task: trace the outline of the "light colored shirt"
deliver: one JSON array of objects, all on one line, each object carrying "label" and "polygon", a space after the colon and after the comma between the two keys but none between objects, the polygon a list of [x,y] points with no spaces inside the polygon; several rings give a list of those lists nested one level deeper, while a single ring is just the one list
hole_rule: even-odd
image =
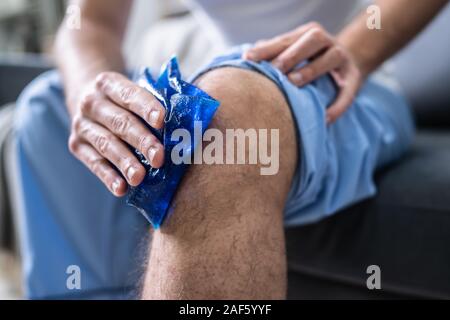
[{"label": "light colored shirt", "polygon": [[211,36],[220,37],[229,45],[236,45],[273,37],[291,30],[307,22],[316,21],[320,23],[330,32],[334,34],[341,30],[349,20],[362,9],[367,0],[250,0],[185,0],[195,14],[208,29]]}]

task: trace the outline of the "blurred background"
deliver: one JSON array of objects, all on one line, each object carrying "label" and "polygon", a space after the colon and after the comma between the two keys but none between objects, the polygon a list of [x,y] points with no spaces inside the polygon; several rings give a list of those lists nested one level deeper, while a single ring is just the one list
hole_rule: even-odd
[{"label": "blurred background", "polygon": [[[37,53],[50,54],[56,31],[65,14],[67,4],[68,0],[2,0],[0,3],[0,54]],[[140,34],[154,22],[162,18],[186,11],[180,0],[167,0],[163,1],[153,0],[136,0],[133,9],[132,18],[129,26],[124,48],[125,52],[130,53],[138,45]]]},{"label": "blurred background", "polygon": [[[399,80],[406,95],[414,107],[420,129],[418,143],[403,166],[385,175],[380,183],[381,196],[373,201],[396,204],[394,212],[376,212],[376,206],[367,206],[374,212],[360,213],[346,215],[348,222],[342,220],[338,223],[345,224],[346,236],[332,240],[336,246],[347,237],[353,237],[342,246],[346,248],[352,243],[367,246],[366,252],[368,261],[373,259],[371,248],[379,248],[384,255],[389,249],[398,247],[401,252],[410,252],[412,258],[419,249],[425,252],[434,252],[434,266],[449,269],[446,260],[449,256],[444,236],[450,234],[443,226],[450,226],[450,220],[444,215],[433,215],[426,209],[420,217],[424,219],[412,225],[408,215],[396,220],[392,218],[405,203],[408,207],[417,204],[417,208],[405,210],[405,216],[418,208],[429,208],[428,199],[432,199],[431,204],[441,203],[446,212],[450,212],[449,193],[450,172],[448,166],[450,154],[444,150],[450,150],[450,97],[448,88],[450,81],[450,38],[446,33],[450,28],[450,6],[447,6],[434,22],[411,44],[390,61],[391,70]],[[52,67],[52,47],[56,31],[65,14],[67,1],[63,0],[0,0],[0,299],[22,299],[20,268],[20,255],[17,244],[17,233],[14,221],[14,195],[11,191],[14,180],[9,173],[8,152],[13,107],[2,107],[8,103],[13,103],[25,84],[44,70]],[[189,73],[197,68],[199,55],[206,60],[223,48],[216,38],[212,44],[204,34],[203,26],[195,23],[179,0],[135,0],[124,46],[125,56],[130,66],[148,65],[157,68],[172,53],[177,52],[184,55],[181,62],[183,73]],[[450,298],[450,285],[432,277],[440,271],[422,272],[420,261],[415,261],[418,273],[407,276],[399,266],[395,266],[400,272],[392,275],[391,280],[398,286],[400,277],[407,277],[400,287],[409,293],[425,288],[428,296],[439,296],[444,291]],[[323,274],[342,275],[340,279],[354,279],[364,284],[365,280],[346,272],[354,266],[358,258],[350,256],[346,261],[340,261],[342,254],[335,259],[325,260]],[[311,244],[310,239],[305,238],[295,247],[300,256],[298,276],[303,269],[312,270],[318,268],[313,254],[301,256],[301,244]],[[380,230],[391,230],[396,235],[391,242],[385,244],[382,231],[368,240],[357,230],[376,230],[377,225]],[[300,232],[306,236],[316,234],[335,234],[325,223]],[[334,292],[342,296],[343,288],[314,290],[321,287],[315,283],[314,288],[305,286],[304,278],[298,288],[306,288],[311,292]],[[413,226],[431,225],[428,231],[423,233],[424,242],[413,232],[420,233]],[[169,33],[176,34],[179,41],[173,45],[167,41]],[[165,43],[156,50],[150,48],[154,42]],[[436,236],[436,230],[442,230],[442,236]],[[385,263],[395,263],[398,259],[391,259]],[[365,228],[360,226],[366,222],[370,224]],[[324,252],[321,247],[314,252]],[[21,80],[16,77],[20,70]],[[417,246],[410,244],[418,240]],[[309,247],[302,250],[308,253]],[[408,231],[413,235],[408,238]]]},{"label": "blurred background", "polygon": [[54,33],[64,13],[65,5],[63,0],[4,0],[0,2],[0,52],[5,53],[32,52],[32,53],[47,52],[50,48]]},{"label": "blurred background", "polygon": [[[42,66],[52,66],[52,49],[56,31],[65,14],[68,1],[62,0],[1,0],[0,5],[0,63],[5,71],[13,67],[28,66],[32,73],[36,64],[36,72],[40,71]],[[137,0],[134,5],[124,46],[125,55],[130,61],[134,58],[142,36],[144,32],[159,20],[184,13],[187,9],[177,0],[164,1],[150,0]],[[18,243],[11,243],[11,228],[12,222],[8,212],[11,208],[7,200],[0,195],[0,299],[16,299],[22,297],[19,257],[7,250]],[[2,98],[0,105],[12,99],[4,98],[14,96],[17,92],[12,92],[10,87],[0,86],[0,94]],[[4,71],[0,76],[5,82],[13,81],[8,72]],[[3,172],[0,172],[0,190],[7,188],[2,182]],[[0,122],[0,132],[3,126]],[[17,249],[12,251],[17,253]]]}]

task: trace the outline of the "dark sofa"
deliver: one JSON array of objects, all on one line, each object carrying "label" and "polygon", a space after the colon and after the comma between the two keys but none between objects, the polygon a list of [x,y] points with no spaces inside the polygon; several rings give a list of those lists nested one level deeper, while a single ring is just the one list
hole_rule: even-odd
[{"label": "dark sofa", "polygon": [[[393,59],[395,67],[394,71],[415,111],[418,132],[413,147],[402,160],[377,173],[378,195],[317,224],[287,230],[287,245],[289,268],[289,298],[372,298],[450,298],[450,38],[447,33],[450,29],[450,4],[445,9],[433,23],[411,44]],[[369,290],[365,282],[369,276],[366,272],[368,265],[379,265],[381,272],[381,290]]]},{"label": "dark sofa", "polygon": [[[450,38],[441,30],[450,30],[450,6],[446,9],[421,36],[395,58],[396,66],[395,72],[415,110],[419,130],[413,147],[402,160],[377,173],[378,195],[319,223],[286,230],[289,273],[289,298],[353,299],[402,298],[450,298]],[[42,59],[34,57],[23,59],[0,59],[0,105],[14,101],[24,86],[37,75],[49,67]],[[366,285],[367,276],[366,270],[369,265],[378,265],[381,270],[381,290],[369,290]]]}]

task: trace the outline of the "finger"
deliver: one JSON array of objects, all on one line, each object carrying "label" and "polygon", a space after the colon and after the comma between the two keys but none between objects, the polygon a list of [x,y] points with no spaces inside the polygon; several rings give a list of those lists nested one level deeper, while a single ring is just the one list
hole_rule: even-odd
[{"label": "finger", "polygon": [[[122,174],[127,180],[130,185],[135,186],[139,185],[142,181],[146,173],[145,169],[124,143],[112,133],[100,125],[95,123],[88,119],[83,119],[78,127],[76,131],[81,139],[87,142],[102,156],[112,163]],[[76,120],[77,122],[81,120]]]},{"label": "finger", "polygon": [[269,40],[261,41],[256,43],[255,46],[246,51],[243,55],[243,59],[255,61],[271,60],[274,58],[287,48],[294,42],[297,37],[291,34],[284,34],[286,35],[279,36]]},{"label": "finger", "polygon": [[255,44],[256,45],[245,52],[244,51],[243,58],[254,61],[271,60],[277,56],[291,45],[302,35],[308,30],[315,27],[319,26],[316,22],[311,22],[300,27],[292,31],[282,35],[272,38],[272,39],[260,41]]},{"label": "finger", "polygon": [[298,86],[302,86],[339,67],[346,61],[341,48],[334,46],[325,52],[325,53],[299,69],[292,71],[288,76],[292,83],[296,84]]},{"label": "finger", "polygon": [[305,60],[313,57],[321,51],[326,49],[333,45],[333,41],[331,37],[325,33],[321,28],[313,28],[309,30],[293,44],[272,61],[273,65],[285,73],[291,70],[301,62]]},{"label": "finger", "polygon": [[108,189],[116,196],[120,197],[126,194],[127,188],[127,183],[113,168],[109,162],[104,158],[93,148],[89,144],[82,142],[77,142],[76,138],[71,137],[69,141],[69,148],[73,155],[83,163],[93,174],[97,176]]},{"label": "finger", "polygon": [[95,107],[93,104],[85,104],[82,108],[82,112],[85,117],[89,118],[105,127],[115,134],[118,137],[140,151],[146,158],[152,167],[158,168],[163,165],[164,152],[164,148],[160,142],[142,122],[133,114],[123,109],[106,99],[97,100]]},{"label": "finger", "polygon": [[96,80],[96,85],[98,89],[114,102],[137,115],[146,121],[151,126],[157,129],[163,128],[164,123],[165,109],[155,97],[146,90],[140,87],[119,73],[109,72],[104,72],[99,75]]},{"label": "finger", "polygon": [[339,92],[335,100],[331,106],[327,109],[326,116],[326,120],[329,125],[334,122],[350,107],[354,100],[358,89],[357,83],[350,82],[346,84],[344,82],[340,87]]}]

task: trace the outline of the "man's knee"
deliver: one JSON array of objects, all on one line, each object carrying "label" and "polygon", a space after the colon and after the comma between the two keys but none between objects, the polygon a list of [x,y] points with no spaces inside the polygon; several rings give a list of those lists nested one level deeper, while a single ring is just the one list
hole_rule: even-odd
[{"label": "man's knee", "polygon": [[[271,176],[260,175],[259,165],[230,163],[209,165],[205,164],[191,166],[182,181],[173,203],[173,213],[160,230],[154,233],[149,266],[143,297],[150,298],[178,297],[200,299],[205,297],[222,298],[283,298],[285,293],[286,266],[284,253],[283,212],[285,197],[288,192],[296,155],[295,132],[289,109],[282,94],[274,84],[259,74],[238,69],[225,68],[213,71],[200,78],[197,85],[219,101],[221,105],[210,127],[226,133],[223,139],[225,145],[229,144],[226,131],[238,129],[254,129],[279,130],[281,151],[279,172]],[[268,280],[272,285],[270,292],[264,290]],[[241,286],[246,280],[250,285]]]},{"label": "man's knee", "polygon": [[[269,175],[279,174],[290,179],[295,169],[297,154],[296,132],[290,108],[284,95],[275,83],[266,77],[256,72],[231,67],[213,70],[200,77],[196,84],[213,97],[222,103],[209,127],[219,129],[225,135],[224,144],[230,143],[227,138],[227,130],[243,129],[247,134],[251,130],[256,133],[258,142],[254,151],[248,143],[246,158],[247,162],[253,156],[248,153],[254,152],[253,157],[258,159],[257,172]],[[268,164],[261,163],[261,156],[267,152],[267,156],[277,156],[279,170],[273,171],[260,169]],[[267,141],[266,146],[261,145],[261,139]]]},{"label": "man's knee", "polygon": [[266,128],[278,128],[288,122],[292,121],[290,118],[290,112],[283,94],[274,82],[270,80],[266,77],[255,72],[231,67],[226,68],[221,68],[210,71],[198,79],[197,85],[216,99],[221,102],[221,107],[218,111],[214,121],[219,125],[250,127],[260,126]]},{"label": "man's knee", "polygon": [[[201,229],[206,222],[211,229],[211,220],[217,221],[217,226],[234,223],[228,221],[234,217],[229,216],[230,208],[230,201],[236,202],[257,201],[266,203],[268,208],[279,208],[272,211],[273,218],[279,220],[295,169],[297,153],[296,134],[289,107],[283,95],[273,82],[254,72],[233,68],[225,68],[215,70],[202,76],[196,84],[221,103],[210,127],[218,130],[223,133],[223,163],[195,165],[191,166],[179,187],[179,191],[174,200],[174,208],[182,212],[174,215],[170,220],[169,226],[190,226],[185,230]],[[252,150],[249,140],[252,135],[247,135],[244,140],[245,149],[244,153],[245,163],[239,163],[239,150],[236,129],[243,129],[240,133],[255,129],[257,142]],[[270,158],[278,163],[278,170],[272,175],[263,175],[261,169],[271,165],[264,160]],[[228,153],[233,148],[233,161],[228,163]],[[271,130],[277,130],[276,141],[272,141]],[[257,163],[251,163],[252,152],[256,153]],[[226,131],[235,131],[231,142]],[[250,213],[237,210],[236,215],[250,215]],[[259,143],[265,134],[266,147]],[[251,215],[262,214],[262,210],[256,210]],[[273,159],[274,155],[279,159]]]}]

